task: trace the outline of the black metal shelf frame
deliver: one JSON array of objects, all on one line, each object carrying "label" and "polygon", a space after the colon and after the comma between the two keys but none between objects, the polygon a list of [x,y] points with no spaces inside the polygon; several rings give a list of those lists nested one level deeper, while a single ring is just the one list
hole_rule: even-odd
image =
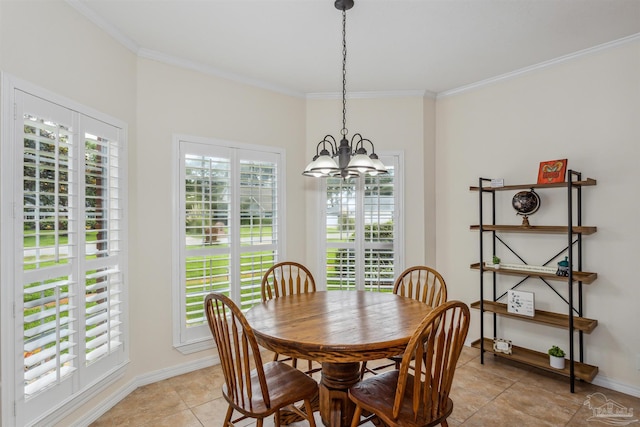
[{"label": "black metal shelf frame", "polygon": [[[582,177],[580,172],[568,170],[566,186],[567,192],[567,246],[547,261],[544,265],[548,264],[566,252],[569,264],[568,291],[568,299],[566,299],[544,278],[538,277],[568,305],[569,331],[569,367],[570,389],[573,394],[575,390],[575,368],[574,364],[576,351],[574,343],[574,316],[582,317],[583,311],[583,301],[582,288],[583,284],[580,280],[574,284],[573,277],[574,266],[578,271],[582,271],[582,234],[578,233],[574,236],[573,228],[574,224],[574,209],[573,192],[576,191],[575,218],[576,226],[582,226],[582,186],[573,184],[577,181],[581,181]],[[480,280],[480,326],[481,338],[484,338],[484,275],[485,271],[484,266],[484,194],[491,193],[491,225],[496,225],[496,188],[483,186],[484,183],[491,182],[490,178],[481,178],[478,183],[479,205],[479,248]],[[493,256],[499,243],[505,247],[526,265],[524,259],[501,238],[498,231],[488,230],[491,234]],[[584,363],[584,331],[578,331],[578,358],[580,362]],[[496,302],[505,296],[507,292],[497,295],[496,277],[498,273],[492,271],[492,300]],[[497,338],[497,314],[493,312],[493,339]],[[481,363],[484,364],[484,339],[480,339]],[[532,276],[526,276],[509,289],[515,289]],[[574,302],[574,288],[577,284],[577,308]]]}]

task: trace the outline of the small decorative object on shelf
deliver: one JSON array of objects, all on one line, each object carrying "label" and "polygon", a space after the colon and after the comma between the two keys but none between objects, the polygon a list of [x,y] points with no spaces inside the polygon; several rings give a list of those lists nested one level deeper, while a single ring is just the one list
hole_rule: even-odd
[{"label": "small decorative object on shelf", "polygon": [[499,353],[508,354],[512,354],[512,342],[509,340],[504,339],[500,338],[495,338],[493,342],[493,346],[494,352]]},{"label": "small decorative object on shelf", "polygon": [[568,277],[569,275],[569,266],[568,257],[564,257],[566,258],[562,261],[558,262],[558,268],[555,275],[559,276]]},{"label": "small decorative object on shelf", "polygon": [[523,216],[522,227],[530,227],[528,216],[534,214],[540,208],[540,199],[538,194],[532,189],[528,191],[522,191],[515,194],[512,200],[512,206],[517,211],[516,214]]},{"label": "small decorative object on shelf", "polygon": [[551,274],[555,274],[557,270],[556,268],[549,266],[539,266],[524,264],[519,264],[501,263],[501,268],[506,269],[516,270],[526,272],[546,273]]},{"label": "small decorative object on shelf", "polygon": [[560,347],[553,345],[548,351],[550,358],[550,366],[557,369],[564,369],[565,365],[565,352]]},{"label": "small decorative object on shelf", "polygon": [[501,260],[498,256],[494,255],[493,256],[492,260],[493,264],[493,268],[495,269],[499,269],[500,268],[500,264]]},{"label": "small decorative object on shelf", "polygon": [[493,188],[499,188],[504,186],[504,179],[491,179],[490,186]]},{"label": "small decorative object on shelf", "polygon": [[554,160],[541,162],[540,164],[537,183],[540,184],[547,184],[554,183],[565,182],[565,177],[567,165],[567,159],[562,159],[558,160]]},{"label": "small decorative object on shelf", "polygon": [[534,293],[530,292],[513,290],[507,290],[507,312],[522,315],[533,317],[535,315],[534,302]]}]

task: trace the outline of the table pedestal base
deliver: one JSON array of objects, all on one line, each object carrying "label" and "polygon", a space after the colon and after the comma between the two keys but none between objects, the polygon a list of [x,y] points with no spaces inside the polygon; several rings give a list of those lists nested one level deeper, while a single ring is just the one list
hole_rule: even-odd
[{"label": "table pedestal base", "polygon": [[319,387],[320,411],[323,424],[331,427],[350,426],[355,409],[355,404],[348,398],[348,389],[359,381],[360,377],[360,364],[356,362],[348,363],[338,363],[322,362],[322,374]]}]

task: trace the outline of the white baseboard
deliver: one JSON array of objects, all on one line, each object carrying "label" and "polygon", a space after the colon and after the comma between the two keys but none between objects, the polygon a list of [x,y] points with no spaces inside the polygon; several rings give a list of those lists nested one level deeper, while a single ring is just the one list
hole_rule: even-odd
[{"label": "white baseboard", "polygon": [[603,387],[608,389],[640,398],[640,388],[614,380],[606,377],[599,373],[592,382],[592,384]]},{"label": "white baseboard", "polygon": [[218,364],[220,363],[218,356],[210,356],[198,360],[141,375],[135,378],[105,399],[96,407],[69,426],[72,427],[84,427],[88,426],[139,387],[191,372]]}]

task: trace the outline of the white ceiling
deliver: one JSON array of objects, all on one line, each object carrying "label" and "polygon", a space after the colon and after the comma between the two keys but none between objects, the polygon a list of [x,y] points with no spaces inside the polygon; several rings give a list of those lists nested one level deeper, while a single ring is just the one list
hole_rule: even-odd
[{"label": "white ceiling", "polygon": [[[347,12],[347,91],[352,92],[383,92],[424,91],[443,93],[507,74],[516,72],[619,41],[640,38],[640,0],[355,0],[355,7]],[[158,59],[291,94],[335,93],[341,91],[341,12],[334,7],[333,0],[66,0],[74,7],[141,56]]]}]

